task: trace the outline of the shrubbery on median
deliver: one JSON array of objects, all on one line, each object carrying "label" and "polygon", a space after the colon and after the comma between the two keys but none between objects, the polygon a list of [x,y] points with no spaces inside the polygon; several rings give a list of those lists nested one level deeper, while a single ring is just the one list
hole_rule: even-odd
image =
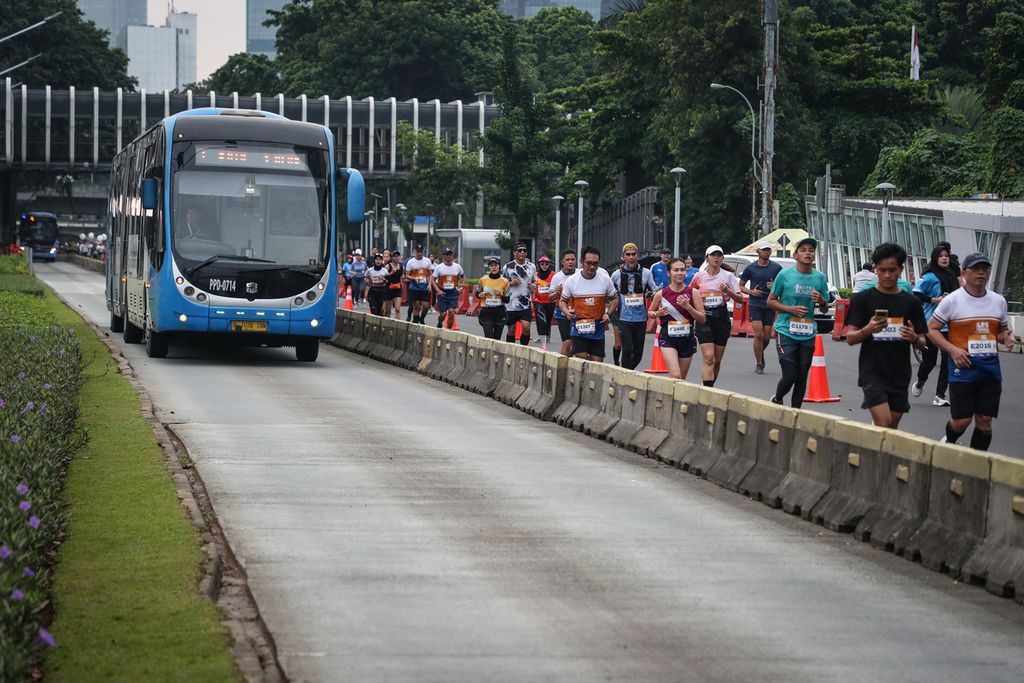
[{"label": "shrubbery on median", "polygon": [[48,631],[50,574],[55,546],[64,528],[64,518],[59,501],[67,465],[84,438],[76,428],[78,390],[82,382],[80,344],[72,330],[56,326],[41,297],[0,291],[0,680],[15,681],[29,679],[43,649],[56,645]]}]

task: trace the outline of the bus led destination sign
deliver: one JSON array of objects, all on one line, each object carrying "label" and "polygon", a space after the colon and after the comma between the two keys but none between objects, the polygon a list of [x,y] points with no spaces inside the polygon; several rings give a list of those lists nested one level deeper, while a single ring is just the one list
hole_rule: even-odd
[{"label": "bus led destination sign", "polygon": [[228,147],[208,145],[199,145],[195,162],[197,167],[248,168],[249,169],[290,169],[301,170],[306,168],[306,153],[269,147]]}]

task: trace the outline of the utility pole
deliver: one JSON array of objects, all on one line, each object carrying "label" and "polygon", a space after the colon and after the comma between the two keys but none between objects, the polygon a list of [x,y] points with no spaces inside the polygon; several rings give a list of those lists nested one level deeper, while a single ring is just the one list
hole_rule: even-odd
[{"label": "utility pole", "polygon": [[777,78],[779,31],[778,0],[763,0],[762,9],[764,36],[763,91],[762,142],[761,156],[762,166],[762,211],[761,230],[762,236],[772,231],[772,215],[774,207],[773,196],[773,176],[775,101],[775,93]]}]

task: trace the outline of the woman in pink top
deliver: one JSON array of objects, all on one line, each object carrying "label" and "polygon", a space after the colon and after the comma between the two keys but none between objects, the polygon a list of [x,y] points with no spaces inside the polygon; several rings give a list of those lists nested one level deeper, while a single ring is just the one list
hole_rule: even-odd
[{"label": "woman in pink top", "polygon": [[728,297],[739,303],[743,301],[739,283],[735,274],[723,268],[724,252],[719,245],[711,245],[706,251],[707,268],[696,275],[691,282],[691,287],[700,293],[706,316],[706,322],[696,324],[696,334],[703,358],[701,373],[704,386],[713,386],[718,376],[726,345],[731,334],[732,321],[726,304]]},{"label": "woman in pink top", "polygon": [[658,345],[670,377],[677,379],[685,379],[689,371],[692,358],[696,351],[696,341],[693,326],[694,321],[703,323],[706,319],[702,299],[698,297],[694,297],[692,287],[684,285],[686,269],[683,259],[675,258],[667,263],[670,281],[667,286],[655,293],[648,315],[649,318],[660,318],[661,325],[658,337]]}]

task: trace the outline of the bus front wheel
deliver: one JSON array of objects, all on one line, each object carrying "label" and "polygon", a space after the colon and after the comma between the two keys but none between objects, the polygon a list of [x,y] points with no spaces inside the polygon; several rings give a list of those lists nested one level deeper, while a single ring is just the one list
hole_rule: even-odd
[{"label": "bus front wheel", "polygon": [[122,334],[124,342],[128,344],[137,344],[143,342],[144,333],[143,329],[135,325],[125,316]]},{"label": "bus front wheel", "polygon": [[167,356],[169,347],[168,337],[166,333],[161,333],[149,330],[146,336],[146,348],[147,356],[151,358],[162,358]]},{"label": "bus front wheel", "polygon": [[319,349],[319,339],[315,338],[309,338],[307,339],[301,339],[297,341],[295,347],[297,360],[301,362],[313,362],[317,360]]}]

